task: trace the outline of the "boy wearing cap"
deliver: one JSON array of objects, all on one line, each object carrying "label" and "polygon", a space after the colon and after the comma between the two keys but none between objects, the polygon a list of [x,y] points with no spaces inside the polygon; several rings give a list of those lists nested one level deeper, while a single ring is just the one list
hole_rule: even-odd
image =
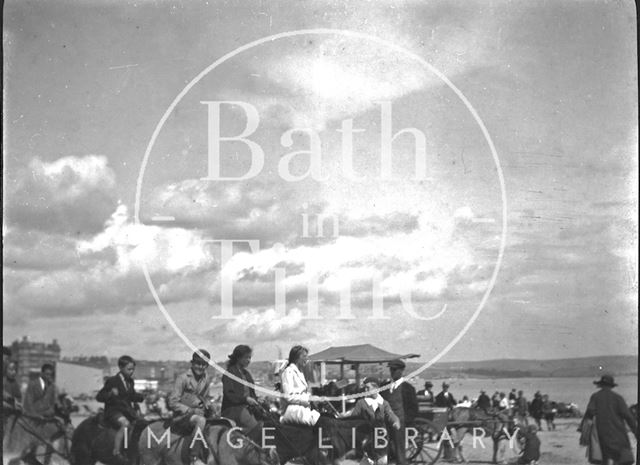
[{"label": "boy wearing cap", "polygon": [[[206,424],[206,417],[211,414],[211,406],[207,397],[211,380],[206,371],[211,355],[205,350],[200,350],[200,356],[197,351],[192,357],[190,369],[177,377],[174,387],[167,400],[167,408],[173,412],[176,424],[186,422],[194,428],[193,437],[199,432],[203,435]],[[191,464],[202,464],[201,459],[203,448],[202,440],[192,440],[193,447],[189,450]]]},{"label": "boy wearing cap", "polygon": [[627,424],[637,439],[637,423],[622,396],[614,392],[612,388],[617,386],[612,375],[604,374],[600,380],[593,382],[601,389],[592,395],[585,413],[584,419],[591,419],[596,416],[595,424],[603,458],[602,464],[616,463],[621,465],[632,464],[634,460],[625,424]]},{"label": "boy wearing cap", "polygon": [[[389,403],[378,393],[373,393],[357,400],[354,409],[350,412],[349,417],[356,418],[360,418],[370,423],[391,425],[395,429],[400,429],[400,420],[393,411]],[[369,376],[364,381],[365,392],[369,393],[379,388],[378,380]]]}]

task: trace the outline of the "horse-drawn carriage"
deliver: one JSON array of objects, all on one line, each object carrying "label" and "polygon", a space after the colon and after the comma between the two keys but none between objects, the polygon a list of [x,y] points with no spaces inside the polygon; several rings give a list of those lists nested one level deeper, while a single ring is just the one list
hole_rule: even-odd
[{"label": "horse-drawn carriage", "polygon": [[440,457],[450,460],[458,458],[463,461],[461,443],[466,433],[478,428],[483,431],[483,438],[493,440],[493,458],[495,463],[497,456],[499,442],[504,439],[509,440],[516,432],[516,424],[506,411],[486,412],[482,410],[471,408],[456,408],[452,410],[440,407],[436,407],[431,403],[418,398],[418,413],[412,424],[407,426],[415,429],[407,431],[408,445],[406,452],[407,461],[416,464],[435,464]]},{"label": "horse-drawn carriage", "polygon": [[408,430],[408,436],[414,440],[408,440],[408,446],[406,452],[408,461],[417,464],[431,464],[435,463],[443,452],[443,447],[440,441],[443,431],[447,426],[449,415],[447,408],[434,407],[431,403],[419,401],[419,407],[418,414],[414,420],[412,425],[407,426],[415,428],[416,434],[413,435],[414,430]]}]

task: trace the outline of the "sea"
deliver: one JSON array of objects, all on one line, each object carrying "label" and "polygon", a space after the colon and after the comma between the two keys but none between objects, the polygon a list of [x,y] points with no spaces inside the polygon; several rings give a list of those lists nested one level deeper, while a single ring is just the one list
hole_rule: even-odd
[{"label": "sea", "polygon": [[[513,389],[522,390],[526,399],[531,400],[536,391],[549,395],[549,399],[553,401],[577,404],[579,409],[584,410],[592,393],[599,389],[592,383],[596,378],[573,377],[569,378],[554,377],[550,378],[468,378],[430,379],[434,386],[433,393],[439,393],[443,380],[450,384],[449,390],[458,401],[465,395],[474,400],[479,394],[480,390],[485,390],[490,397],[495,391],[508,393]],[[614,378],[618,386],[613,389],[623,396],[629,406],[638,402],[638,375],[625,375]],[[417,390],[423,389],[425,380],[421,378],[412,381]]]}]

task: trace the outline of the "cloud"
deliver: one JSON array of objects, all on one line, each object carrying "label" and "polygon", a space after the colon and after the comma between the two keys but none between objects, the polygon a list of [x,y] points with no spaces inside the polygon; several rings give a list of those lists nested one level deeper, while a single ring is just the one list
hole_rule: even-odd
[{"label": "cloud", "polygon": [[11,292],[12,298],[23,307],[42,316],[59,317],[71,314],[89,314],[99,312],[134,312],[142,305],[152,304],[153,300],[142,272],[142,265],[146,264],[161,298],[166,302],[182,301],[204,295],[207,284],[216,273],[214,269],[216,261],[208,245],[198,232],[179,228],[167,228],[132,224],[125,205],[120,205],[107,222],[104,230],[90,239],[77,241],[73,244],[75,260],[55,269],[46,269],[47,261],[42,259],[31,266],[38,272],[19,269],[11,276],[15,283]]},{"label": "cloud", "polygon": [[72,234],[82,236],[100,231],[117,204],[115,194],[115,175],[111,168],[107,166],[107,157],[97,155],[87,155],[82,157],[69,156],[60,158],[52,162],[46,162],[34,157],[27,167],[19,172],[13,182],[7,182],[7,194],[6,204],[8,224],[15,224],[25,229],[29,229]]},{"label": "cloud", "polygon": [[142,264],[146,264],[150,272],[175,273],[183,273],[200,269],[213,263],[213,259],[206,241],[199,232],[175,227],[166,228],[131,223],[127,207],[120,204],[106,224],[104,231],[89,240],[78,242],[77,249],[81,255],[91,254],[111,249],[116,252],[116,267],[120,273],[126,273],[133,269],[139,270]]},{"label": "cloud", "polygon": [[[299,232],[291,226],[300,222],[303,201],[299,198],[309,191],[297,189],[283,181],[259,181],[248,183],[217,183],[192,179],[157,187],[143,206],[143,221],[149,223],[153,216],[159,214],[174,217],[173,226],[199,230],[210,239],[257,239],[266,244],[277,242],[288,242]],[[273,195],[277,189],[278,195]]]},{"label": "cloud", "polygon": [[302,314],[298,309],[290,309],[286,315],[280,315],[272,308],[265,310],[250,310],[243,312],[230,321],[221,325],[214,330],[214,337],[220,341],[246,341],[261,342],[303,337],[303,332],[300,331],[300,327],[303,321]]},{"label": "cloud", "polygon": [[76,241],[72,238],[58,234],[48,234],[44,232],[35,230],[26,231],[16,228],[9,227],[5,230],[4,239],[3,263],[5,267],[15,270],[52,270],[71,267],[77,262]]}]

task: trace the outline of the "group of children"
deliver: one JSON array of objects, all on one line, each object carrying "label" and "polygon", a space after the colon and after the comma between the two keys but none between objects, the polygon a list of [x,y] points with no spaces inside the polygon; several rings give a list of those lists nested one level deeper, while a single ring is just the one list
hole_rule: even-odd
[{"label": "group of children", "polygon": [[[193,354],[190,369],[178,377],[173,390],[167,399],[167,407],[174,415],[174,421],[204,430],[206,419],[213,411],[207,395],[211,379],[206,370],[211,355],[203,349]],[[144,401],[144,396],[135,391],[133,377],[135,362],[132,357],[125,355],[118,359],[119,373],[106,379],[104,386],[99,392],[96,399],[105,404],[104,414],[107,421],[117,428],[113,453],[115,457],[126,462],[126,458],[122,454],[122,445],[127,429],[140,415],[137,403]],[[374,423],[388,423],[394,428],[400,428],[400,422],[391,409],[390,404],[377,393],[373,393],[379,386],[377,380],[369,378],[364,381],[366,391],[372,393],[359,399],[351,416],[364,416],[371,419]],[[537,430],[536,425],[529,425],[521,432],[522,452],[518,464],[536,464],[540,457],[540,442],[536,434]],[[190,449],[191,463],[196,465],[200,459],[200,451],[195,447]]]},{"label": "group of children", "polygon": [[[140,415],[138,403],[144,401],[144,396],[135,391],[133,376],[135,369],[135,362],[132,357],[125,355],[118,359],[119,373],[106,379],[104,386],[98,393],[96,399],[105,404],[104,415],[107,422],[117,429],[114,441],[113,455],[120,463],[127,463],[127,458],[121,453],[125,435],[130,426]],[[190,369],[176,378],[175,387],[167,399],[167,407],[174,413],[174,423],[190,426],[204,430],[207,416],[211,414],[212,410],[208,395],[209,386],[212,381],[206,370],[211,355],[203,349],[193,354]],[[200,460],[202,443],[196,440],[193,447],[189,449],[191,464],[197,464]]]}]

